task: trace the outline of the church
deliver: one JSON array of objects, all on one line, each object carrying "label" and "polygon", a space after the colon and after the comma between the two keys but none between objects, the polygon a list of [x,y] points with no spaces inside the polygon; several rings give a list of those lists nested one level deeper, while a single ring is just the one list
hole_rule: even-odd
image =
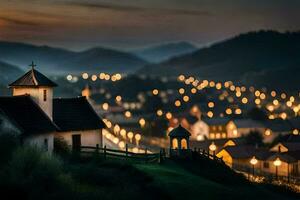
[{"label": "church", "polygon": [[66,98],[53,98],[53,89],[58,85],[35,69],[34,63],[31,63],[31,70],[26,73],[8,86],[12,89],[12,96],[0,96],[0,133],[13,133],[19,135],[23,144],[33,145],[51,153],[54,147],[54,138],[64,139],[71,148],[77,149],[81,146],[94,146],[99,145],[101,148],[103,141],[102,131],[105,127],[105,124],[92,107],[86,97]]}]

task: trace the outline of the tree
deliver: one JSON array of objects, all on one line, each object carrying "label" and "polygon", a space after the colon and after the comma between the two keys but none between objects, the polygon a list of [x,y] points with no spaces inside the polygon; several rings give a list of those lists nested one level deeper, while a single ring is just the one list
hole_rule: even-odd
[{"label": "tree", "polygon": [[264,146],[263,139],[263,137],[259,132],[255,131],[251,131],[248,135],[244,136],[245,142],[246,144],[251,145]]},{"label": "tree", "polygon": [[265,111],[261,109],[254,107],[256,108],[251,109],[247,114],[251,119],[255,120],[264,121],[268,119],[268,117]]}]

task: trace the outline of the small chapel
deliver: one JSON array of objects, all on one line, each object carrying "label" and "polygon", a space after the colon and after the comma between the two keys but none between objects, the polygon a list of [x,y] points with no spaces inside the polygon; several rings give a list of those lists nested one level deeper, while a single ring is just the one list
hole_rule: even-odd
[{"label": "small chapel", "polygon": [[37,67],[33,62],[29,71],[8,86],[12,89],[12,96],[0,96],[0,133],[11,133],[19,135],[23,144],[33,145],[52,153],[54,146],[54,138],[59,138],[65,140],[71,149],[78,149],[82,146],[102,146],[103,140],[102,131],[105,127],[104,123],[98,115],[85,97],[65,98],[53,98],[54,89],[58,85],[34,68]]}]

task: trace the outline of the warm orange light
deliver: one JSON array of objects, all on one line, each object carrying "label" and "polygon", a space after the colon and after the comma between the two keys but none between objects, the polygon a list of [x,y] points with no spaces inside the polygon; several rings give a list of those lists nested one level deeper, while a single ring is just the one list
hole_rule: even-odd
[{"label": "warm orange light", "polygon": [[176,107],[180,107],[181,106],[181,102],[178,100],[176,100],[174,104],[175,104]]},{"label": "warm orange light", "polygon": [[189,100],[189,97],[187,95],[183,97],[183,101],[186,102],[190,101]]},{"label": "warm orange light", "polygon": [[217,148],[214,142],[213,141],[209,147],[209,150],[214,152]]},{"label": "warm orange light", "polygon": [[256,165],[258,162],[258,161],[255,157],[254,155],[250,161],[251,166],[252,165]]},{"label": "warm orange light", "polygon": [[166,118],[169,119],[171,119],[172,118],[172,114],[169,112],[166,113]]},{"label": "warm orange light", "polygon": [[181,88],[177,91],[181,94],[184,94],[185,90],[184,88]]},{"label": "warm orange light", "polygon": [[161,110],[157,110],[157,112],[156,112],[158,116],[162,116],[163,115],[163,111]]},{"label": "warm orange light", "polygon": [[109,107],[108,103],[103,103],[102,106],[103,110],[108,110],[109,108]]},{"label": "warm orange light", "polygon": [[155,89],[152,91],[153,95],[158,95],[159,92],[158,89]]},{"label": "warm orange light", "polygon": [[273,162],[274,166],[279,167],[282,163],[280,159],[278,158]]},{"label": "warm orange light", "polygon": [[214,102],[209,102],[208,105],[209,108],[213,108],[215,106]]}]

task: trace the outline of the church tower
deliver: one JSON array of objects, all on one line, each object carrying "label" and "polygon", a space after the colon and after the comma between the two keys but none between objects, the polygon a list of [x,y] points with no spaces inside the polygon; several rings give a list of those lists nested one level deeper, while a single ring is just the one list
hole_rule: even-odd
[{"label": "church tower", "polygon": [[53,88],[57,86],[57,84],[53,82],[34,68],[36,65],[32,62],[31,66],[31,70],[26,73],[21,77],[9,85],[9,87],[13,89],[13,96],[26,95],[30,95],[30,96],[40,107],[49,117],[52,121],[53,105]]},{"label": "church tower", "polygon": [[88,83],[86,86],[82,91],[82,96],[84,96],[89,100],[91,95],[91,91],[92,89],[90,85]]}]

